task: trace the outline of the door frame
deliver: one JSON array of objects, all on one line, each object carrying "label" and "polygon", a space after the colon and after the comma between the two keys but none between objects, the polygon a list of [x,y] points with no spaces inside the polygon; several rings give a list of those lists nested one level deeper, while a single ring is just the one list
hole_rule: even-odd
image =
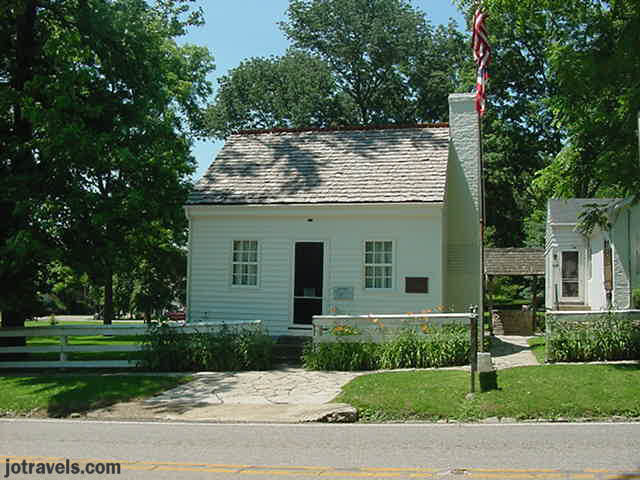
[{"label": "door frame", "polygon": [[329,251],[329,239],[324,238],[312,238],[302,237],[293,239],[290,242],[289,250],[290,256],[290,271],[289,294],[289,310],[288,314],[289,318],[288,326],[290,334],[297,331],[303,333],[312,332],[313,325],[303,325],[294,323],[294,304],[295,282],[295,248],[297,243],[323,243],[323,277],[322,300],[322,314],[326,314],[328,307],[328,292],[330,291],[328,287],[328,269],[329,263],[328,259]]},{"label": "door frame", "polygon": [[[560,291],[559,300],[562,303],[567,303],[584,304],[585,300],[585,289],[584,272],[585,268],[584,261],[584,252],[582,252],[578,249],[572,248],[567,249],[560,249],[559,254],[559,287]],[[563,296],[563,285],[564,281],[563,272],[563,254],[567,252],[573,252],[577,253],[577,268],[578,290],[578,297],[567,297]]]}]

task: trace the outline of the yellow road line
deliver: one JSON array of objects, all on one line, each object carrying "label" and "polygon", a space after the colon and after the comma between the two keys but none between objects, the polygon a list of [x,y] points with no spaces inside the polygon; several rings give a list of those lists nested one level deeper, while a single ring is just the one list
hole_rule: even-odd
[{"label": "yellow road line", "polygon": [[360,470],[367,471],[376,471],[383,472],[381,471],[400,472],[434,472],[438,469],[430,468],[396,468],[374,467],[364,467]]},{"label": "yellow road line", "polygon": [[474,468],[468,468],[467,471],[472,472],[495,472],[506,473],[504,472],[513,473],[558,473],[561,472],[557,469],[515,469],[511,468],[501,469],[496,469]]},{"label": "yellow road line", "polygon": [[[161,461],[131,461],[111,459],[69,459],[69,461],[81,464],[94,463],[119,463],[123,470],[146,471],[160,470],[165,471],[183,471],[225,473],[234,473],[239,475],[310,476],[336,478],[432,478],[439,469],[431,468],[375,467],[364,467],[349,469],[340,469],[329,466],[289,466],[225,464]],[[640,472],[632,471],[601,469],[586,469],[576,472],[566,472],[556,469],[521,469],[509,468],[499,469],[477,468],[458,468],[470,477],[477,479],[530,479],[535,480],[565,478],[572,480],[596,480],[596,474],[608,474],[606,480],[640,480]],[[68,459],[64,457],[30,456],[5,456],[0,457],[16,463],[26,462],[63,462]]]},{"label": "yellow road line", "polygon": [[541,479],[558,478],[562,478],[566,476],[566,474],[558,473],[542,473],[538,474],[532,473],[516,473],[512,472],[496,473],[487,473],[477,474],[470,471],[470,476],[473,478],[499,478],[522,479]]}]

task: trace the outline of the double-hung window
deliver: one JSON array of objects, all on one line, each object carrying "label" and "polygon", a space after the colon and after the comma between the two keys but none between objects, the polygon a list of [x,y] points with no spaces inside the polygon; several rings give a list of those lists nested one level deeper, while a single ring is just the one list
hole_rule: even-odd
[{"label": "double-hung window", "polygon": [[258,286],[258,241],[254,240],[233,240],[232,265],[232,285],[237,286]]},{"label": "double-hung window", "polygon": [[393,286],[393,241],[365,241],[364,264],[364,283],[365,289],[391,289]]}]

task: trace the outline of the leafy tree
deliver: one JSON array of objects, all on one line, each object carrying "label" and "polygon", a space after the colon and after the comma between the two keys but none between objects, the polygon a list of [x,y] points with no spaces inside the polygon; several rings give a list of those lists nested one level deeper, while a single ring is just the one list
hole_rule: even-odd
[{"label": "leafy tree", "polygon": [[[0,31],[3,48],[0,79],[8,81],[0,92],[2,130],[11,133],[2,140],[1,178],[3,218],[8,218],[0,239],[2,249],[0,308],[14,312],[28,307],[48,259],[55,256],[105,289],[105,322],[111,321],[113,274],[130,269],[130,262],[147,251],[134,242],[155,225],[170,229],[184,221],[180,208],[189,187],[187,176],[194,170],[189,151],[191,139],[203,126],[200,104],[211,91],[205,77],[213,65],[206,48],[177,45],[173,38],[183,34],[188,26],[202,23],[198,12],[190,12],[187,0],[159,0],[150,5],[141,0],[15,0],[2,14]],[[20,323],[25,311],[9,316]],[[25,285],[18,296],[13,285]]]},{"label": "leafy tree", "polygon": [[552,34],[557,38],[547,54],[558,85],[558,94],[549,100],[555,121],[565,131],[568,142],[562,151],[541,175],[540,185],[547,184],[547,191],[555,195],[580,197],[640,195],[640,163],[638,159],[637,114],[640,109],[640,61],[637,50],[640,43],[640,3],[630,0],[613,0],[607,1],[571,2],[571,8],[560,12],[548,12],[557,16],[556,23],[563,22],[562,28],[552,25]]},{"label": "leafy tree", "polygon": [[[489,223],[498,226],[498,243],[502,245],[518,245],[526,238],[530,244],[540,240],[539,230],[532,224],[543,217],[544,204],[550,196],[573,197],[612,196],[629,194],[639,191],[635,114],[640,107],[640,65],[635,50],[640,42],[639,5],[631,0],[572,0],[565,2],[524,0],[486,0],[482,4],[489,15],[488,28],[494,57],[489,88],[490,109],[485,123],[484,147],[487,171],[487,198]],[[457,3],[464,8],[470,19],[476,6],[472,0],[461,0]]]},{"label": "leafy tree", "polygon": [[342,111],[340,95],[336,83],[326,62],[299,50],[290,50],[283,57],[253,58],[244,61],[237,67],[219,79],[219,88],[215,103],[208,108],[209,129],[219,138],[224,138],[234,131],[242,129],[259,129],[331,125],[342,120],[346,121],[350,114]]},{"label": "leafy tree", "polygon": [[[483,119],[483,145],[485,168],[485,187],[487,223],[496,227],[495,241],[498,246],[521,246],[531,228],[523,229],[523,219],[530,217],[532,207],[541,201],[531,186],[537,172],[544,167],[561,150],[562,132],[554,123],[552,114],[547,105],[548,99],[555,94],[556,87],[551,75],[545,53],[552,40],[543,34],[547,19],[532,9],[516,8],[500,0],[482,2],[488,14],[487,25],[492,52],[488,91],[489,97],[487,113]],[[470,22],[478,2],[462,0],[457,2],[466,13]]]},{"label": "leafy tree", "polygon": [[471,84],[472,73],[466,38],[457,29],[455,23],[434,28],[426,21],[423,13],[413,8],[407,0],[292,0],[287,11],[288,19],[279,25],[293,44],[286,56],[275,58],[254,58],[244,62],[220,80],[220,87],[214,103],[208,109],[211,133],[220,138],[240,129],[253,128],[323,126],[352,124],[405,123],[443,121],[448,119],[447,95],[453,91],[464,90]]}]

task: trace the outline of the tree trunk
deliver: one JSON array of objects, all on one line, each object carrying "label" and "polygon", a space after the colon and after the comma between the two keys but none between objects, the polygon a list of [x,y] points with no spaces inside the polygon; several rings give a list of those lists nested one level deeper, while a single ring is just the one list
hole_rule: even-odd
[{"label": "tree trunk", "polygon": [[[36,0],[29,0],[16,7],[15,31],[16,35],[15,48],[15,63],[8,81],[19,97],[23,94],[26,84],[34,78],[33,70],[36,53],[36,42],[35,27],[37,11],[37,5]],[[29,145],[33,135],[33,130],[30,120],[24,115],[20,101],[15,101],[12,106],[13,116],[13,129],[12,135],[18,147],[9,172],[19,178],[34,178],[33,172],[29,172],[33,167],[33,155]],[[0,210],[4,222],[9,227],[1,234],[9,236],[17,231],[29,229],[29,213],[22,212],[18,217],[15,212],[15,199],[11,196],[9,202],[4,201],[8,197],[3,197]],[[3,311],[1,324],[2,328],[17,328],[24,327],[26,315],[22,312],[12,309]],[[23,263],[17,267],[9,267],[12,269],[17,268],[22,270],[9,275],[8,283],[17,281],[23,277],[28,281],[36,274],[30,271],[31,265]],[[26,337],[1,337],[0,331],[0,346],[26,346]],[[1,360],[22,360],[28,355],[25,353],[12,353],[8,354],[0,354]],[[27,187],[26,192],[35,190],[35,185],[31,188]],[[25,175],[28,171],[32,176]],[[9,218],[4,217],[9,212]],[[7,239],[2,238],[3,244]],[[4,289],[10,285],[3,285]],[[7,295],[6,291],[2,294]]]},{"label": "tree trunk", "polygon": [[[2,328],[24,328],[25,317],[22,313],[13,311],[4,311],[2,314],[2,320],[1,324]],[[2,334],[0,330],[0,347],[26,346],[26,337],[1,337]],[[20,361],[25,360],[28,354],[26,353],[0,353],[0,361]]]},{"label": "tree trunk", "polygon": [[114,317],[113,292],[113,273],[109,270],[105,278],[104,304],[103,317],[103,325],[111,325],[113,321]]}]

